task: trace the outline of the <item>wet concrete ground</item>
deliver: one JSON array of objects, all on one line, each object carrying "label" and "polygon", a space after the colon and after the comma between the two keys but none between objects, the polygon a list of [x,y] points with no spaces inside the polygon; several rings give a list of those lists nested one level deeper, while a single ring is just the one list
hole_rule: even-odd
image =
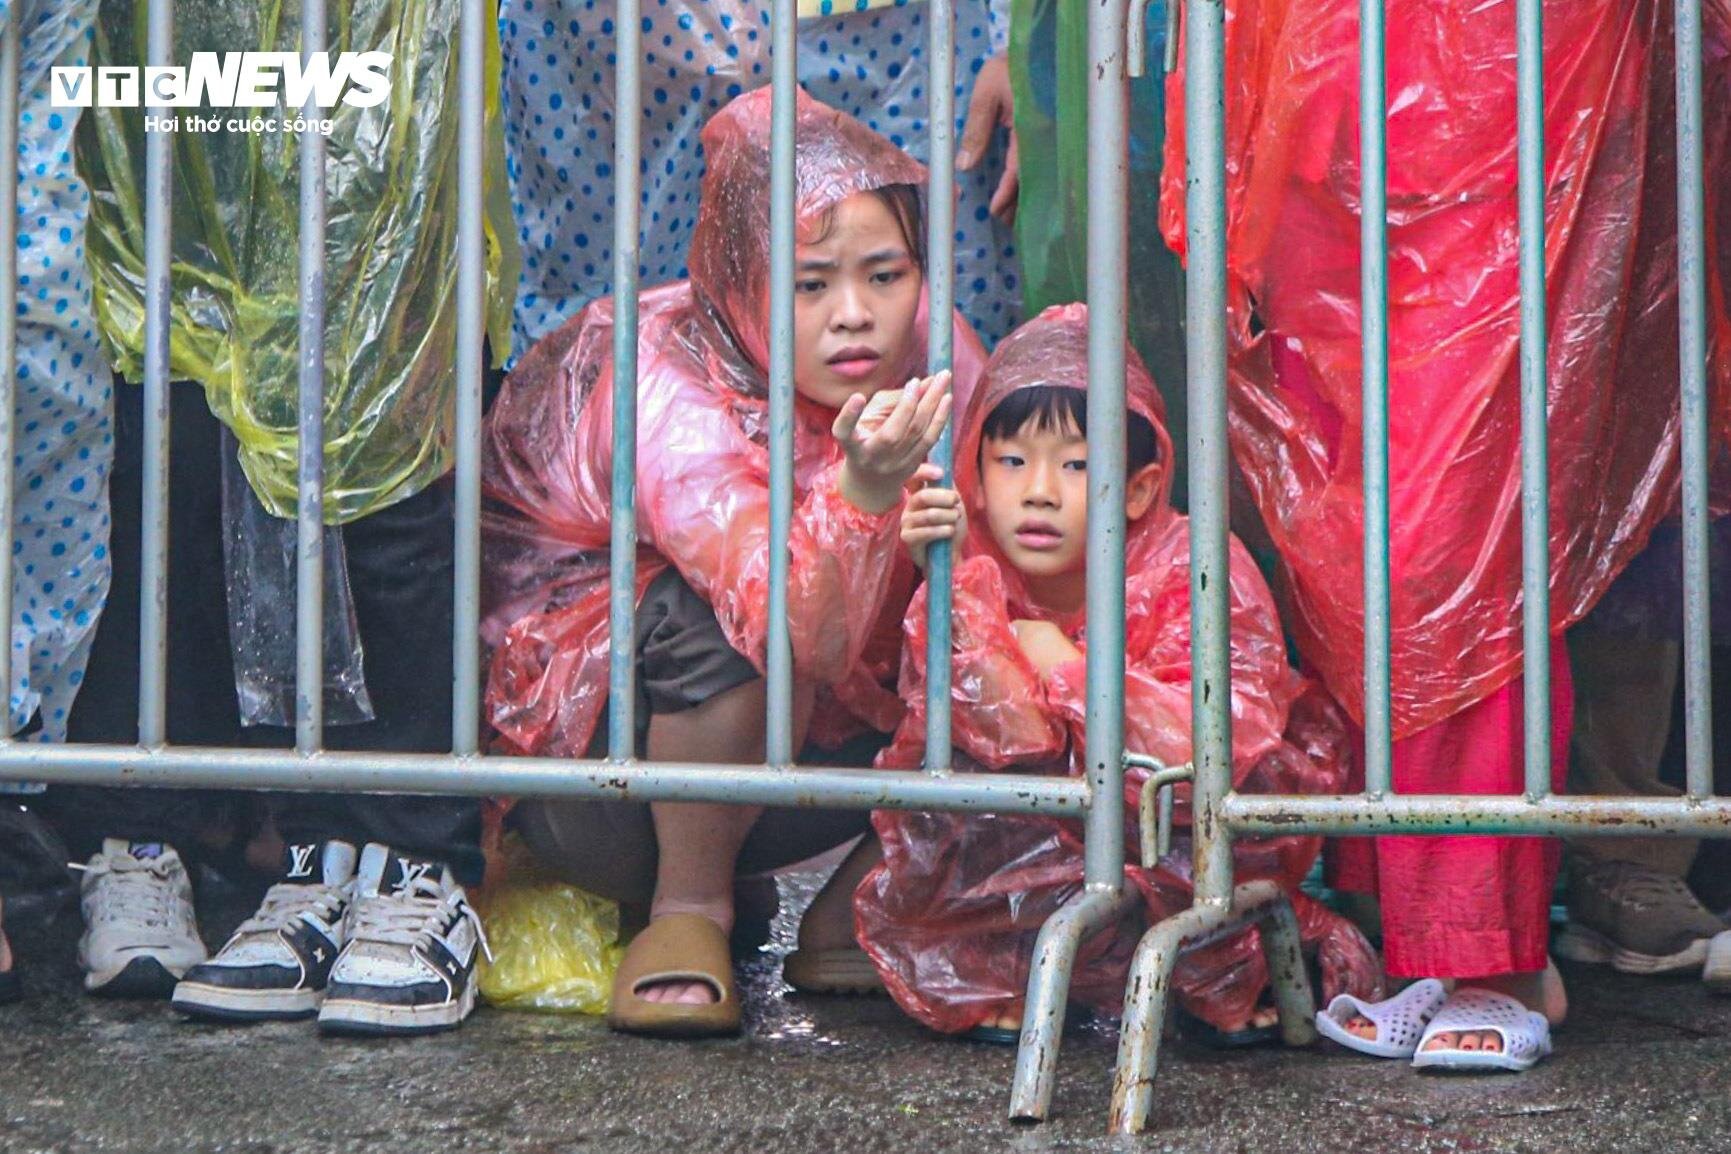
[{"label": "wet concrete ground", "polygon": [[[612,1036],[598,1020],[481,1011],[458,1033],[408,1042],[326,1040],[304,1024],[219,1029],[185,1023],[160,1004],[103,1003],[81,996],[72,960],[76,917],[53,926],[16,926],[29,1000],[0,1010],[0,1151],[237,1152],[534,1152],[875,1154],[880,1151],[1562,1151],[1731,1150],[1731,999],[1713,999],[1695,982],[1621,979],[1604,972],[1569,971],[1577,1014],[1559,1035],[1557,1056],[1526,1076],[1454,1078],[1327,1051],[1217,1054],[1170,1042],[1165,1050],[1154,1131],[1136,1141],[1103,1137],[1116,1034],[1091,1025],[1066,1040],[1053,1119],[1035,1128],[1004,1120],[1013,1051],[933,1037],[903,1018],[887,1001],[796,997],[780,983],[777,945],[746,969],[748,1032],[741,1040],[676,1044]],[[247,909],[205,910],[206,935],[217,942]]]}]

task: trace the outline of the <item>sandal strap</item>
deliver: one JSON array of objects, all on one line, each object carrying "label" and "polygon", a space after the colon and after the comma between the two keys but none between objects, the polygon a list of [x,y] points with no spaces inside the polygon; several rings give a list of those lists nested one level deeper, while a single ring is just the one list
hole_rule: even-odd
[{"label": "sandal strap", "polygon": [[1376,1026],[1375,1042],[1392,1045],[1416,1044],[1419,1036],[1447,997],[1445,986],[1435,979],[1425,979],[1411,985],[1393,997],[1377,1002],[1366,1002],[1350,994],[1337,995],[1330,1003],[1326,1012],[1343,1026],[1354,1015],[1361,1016]]}]

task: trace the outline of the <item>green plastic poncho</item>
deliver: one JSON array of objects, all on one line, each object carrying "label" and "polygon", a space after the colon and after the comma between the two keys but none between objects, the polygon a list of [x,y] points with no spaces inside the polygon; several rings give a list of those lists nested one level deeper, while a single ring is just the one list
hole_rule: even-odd
[{"label": "green plastic poncho", "polygon": [[[372,108],[336,107],[323,114],[335,123],[327,141],[326,310],[326,521],[342,524],[412,495],[449,469],[454,418],[459,0],[333,0],[329,16],[331,52],[379,50],[392,54],[390,99]],[[175,136],[170,372],[204,385],[213,413],[234,432],[247,479],[271,514],[292,518],[296,501],[298,354],[298,140],[293,134],[181,130]],[[96,108],[79,129],[78,160],[94,194],[88,244],[96,318],[112,361],[130,381],[141,381],[144,342],[143,115],[142,108]],[[298,50],[299,6],[291,0],[177,0],[174,62],[185,64],[195,51]],[[144,58],[147,5],[105,0],[98,25],[95,64],[136,65]],[[514,283],[508,229],[488,228],[489,332],[507,333],[510,303],[492,288]],[[496,30],[487,22],[488,173],[502,172],[502,141],[495,126],[499,68]],[[150,109],[157,113],[228,117],[295,115],[278,109]],[[502,181],[490,177],[489,218],[498,219]]]},{"label": "green plastic poncho", "polygon": [[[1086,261],[1087,179],[1087,6],[1057,0],[1013,0],[1009,54],[1021,179],[1016,222],[1016,241],[1023,277],[1024,315],[1035,316],[1052,305],[1087,299]],[[1176,450],[1175,501],[1183,505],[1186,413],[1182,269],[1160,236],[1158,208],[1165,133],[1163,60],[1167,31],[1166,0],[1149,0],[1146,19],[1146,73],[1130,85],[1129,277],[1130,339],[1160,385]]]}]

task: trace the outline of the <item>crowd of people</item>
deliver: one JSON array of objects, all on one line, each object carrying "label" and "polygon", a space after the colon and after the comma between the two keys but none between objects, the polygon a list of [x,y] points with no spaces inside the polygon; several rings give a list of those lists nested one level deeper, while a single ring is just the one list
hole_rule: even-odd
[{"label": "crowd of people", "polygon": [[[645,22],[644,286],[636,302],[637,380],[615,380],[610,240],[611,18],[597,0],[504,0],[499,9],[501,162],[521,257],[511,322],[492,331],[507,372],[486,414],[482,463],[485,722],[496,754],[591,758],[607,751],[613,404],[619,387],[636,389],[636,750],[652,762],[751,764],[765,758],[769,580],[770,121],[767,7],[745,0],[682,3]],[[1013,228],[1019,163],[1013,130],[1014,7],[963,4],[958,25],[958,286],[953,366],[927,376],[924,5],[864,1],[804,14],[797,102],[794,493],[786,598],[795,675],[793,734],[803,764],[910,769],[925,764],[927,552],[952,548],[952,763],[958,771],[1080,774],[1085,752],[1086,535],[1090,504],[1087,305],[1062,303],[1021,321]],[[742,1020],[734,960],[775,871],[833,852],[842,859],[803,917],[786,980],[813,994],[881,990],[927,1028],[993,1042],[1017,1039],[1034,934],[1083,884],[1080,826],[1059,817],[805,810],[668,802],[235,795],[55,787],[26,801],[83,864],[80,963],[92,994],[167,998],[186,1016],[222,1022],[314,1018],[326,1032],[413,1034],[455,1028],[474,1010],[486,928],[468,898],[503,830],[559,878],[619,903],[631,932],[612,992],[611,1026],[662,1038],[736,1033]],[[1272,550],[1267,569],[1234,537],[1229,574],[1233,778],[1240,791],[1331,795],[1361,788],[1364,708],[1358,142],[1357,113],[1357,5],[1343,0],[1236,0],[1228,27],[1228,240],[1235,523]],[[1524,784],[1519,516],[1519,346],[1513,4],[1392,0],[1389,116],[1390,570],[1394,787],[1408,793],[1518,793]],[[1679,659],[1677,233],[1670,6],[1628,0],[1546,3],[1552,518],[1551,777],[1559,790],[1662,793]],[[1237,839],[1236,873],[1288,890],[1324,1001],[1318,1024],[1341,1048],[1422,1066],[1523,1071],[1547,1055],[1568,1001],[1553,954],[1645,974],[1690,970],[1731,989],[1731,941],[1706,850],[1664,840],[1571,849],[1568,927],[1552,946],[1551,903],[1565,852],[1554,838]],[[98,192],[124,183],[126,157],[72,145],[77,117],[49,110],[48,69],[92,54],[97,0],[30,0],[11,9],[23,32],[18,424],[13,730],[41,740],[136,742],[143,406],[126,340],[98,309],[126,263]],[[333,466],[349,469],[373,441],[411,462],[330,518],[365,687],[329,747],[435,753],[450,749],[452,558],[448,366],[418,351]],[[174,361],[169,620],[168,739],[178,744],[288,748],[293,730],[236,694],[258,662],[232,598],[261,588],[239,543],[273,497],[248,404],[245,356],[226,365]],[[1189,543],[1161,386],[1126,348],[1126,747],[1172,765],[1191,760]],[[1186,954],[1174,983],[1185,1028],[1219,1047],[1274,1040],[1279,1022],[1254,929]],[[1113,1018],[1140,932],[1191,902],[1185,820],[1175,852],[1147,867],[1128,827],[1130,912],[1083,944],[1072,997]],[[274,877],[260,907],[212,954],[199,932],[188,860],[235,836]],[[1716,468],[1731,447],[1730,180],[1709,178],[1709,372]],[[1707,171],[1731,172],[1731,8],[1707,4]],[[1170,81],[1160,227],[1184,253],[1183,61]],[[217,324],[203,280],[176,270],[177,329]],[[20,995],[17,964],[0,932],[0,1001]],[[953,485],[926,458],[953,427]],[[1124,788],[1133,815],[1147,778],[1132,770]]]}]

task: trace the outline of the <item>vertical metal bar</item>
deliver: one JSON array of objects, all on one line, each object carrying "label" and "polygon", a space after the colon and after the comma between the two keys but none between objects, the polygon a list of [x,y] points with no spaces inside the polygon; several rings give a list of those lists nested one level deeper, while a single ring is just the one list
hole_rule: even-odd
[{"label": "vertical metal bar", "polygon": [[13,729],[11,716],[13,580],[12,568],[16,368],[17,256],[18,127],[23,98],[20,86],[21,21],[16,6],[0,31],[0,560],[0,648],[0,685],[7,698],[8,721],[0,729],[0,745],[9,740]]},{"label": "vertical metal bar", "polygon": [[[296,615],[296,748],[301,753],[315,752],[323,745],[324,495],[325,137],[311,126],[299,135],[299,295],[298,494]],[[324,0],[309,0],[302,7],[302,60],[326,51],[326,19]],[[317,121],[320,111],[310,94],[300,112],[307,121]]]},{"label": "vertical metal bar", "polygon": [[[955,53],[954,0],[931,0],[929,68],[930,178],[927,244],[928,294],[928,372],[935,374],[951,367],[953,353],[955,152],[954,72]],[[952,547],[946,541],[928,549],[926,769],[943,774],[951,769],[951,643]],[[943,470],[945,487],[952,485],[952,421],[933,450],[930,459]]]},{"label": "vertical metal bar", "polygon": [[1102,0],[1088,8],[1088,217],[1087,254],[1089,317],[1088,347],[1089,509],[1087,537],[1086,755],[1090,793],[1085,842],[1085,876],[1089,887],[1116,892],[1123,884],[1124,668],[1125,623],[1124,586],[1126,431],[1128,100],[1125,0]]},{"label": "vertical metal bar", "polygon": [[797,14],[796,0],[774,0],[772,39],[771,298],[770,435],[770,582],[767,648],[768,714],[766,757],[771,764],[790,764],[794,757],[792,730],[792,658],[788,619],[789,541],[793,502],[794,412],[794,313],[793,286],[795,238],[795,163]]},{"label": "vertical metal bar", "polygon": [[1686,785],[1689,798],[1705,798],[1713,793],[1713,740],[1708,549],[1708,436],[1706,299],[1702,68],[1703,56],[1700,0],[1677,0],[1675,15],[1678,161],[1680,318],[1682,413]]},{"label": "vertical metal bar", "polygon": [[1391,791],[1389,546],[1388,391],[1385,19],[1383,0],[1360,0],[1361,188],[1361,275],[1364,526],[1365,684],[1366,793],[1377,798]]},{"label": "vertical metal bar", "polygon": [[1191,0],[1186,21],[1187,242],[1189,255],[1186,309],[1190,382],[1188,447],[1191,509],[1194,787],[1194,888],[1197,905],[1226,906],[1232,896],[1232,861],[1228,836],[1215,810],[1231,786],[1231,763],[1228,571],[1228,505],[1225,146],[1224,99],[1224,0]]},{"label": "vertical metal bar", "polygon": [[1526,795],[1537,800],[1551,793],[1550,697],[1549,518],[1548,501],[1546,279],[1544,113],[1542,0],[1517,0],[1517,32],[1521,353],[1522,578],[1524,610],[1524,753]]},{"label": "vertical metal bar", "polygon": [[[172,136],[163,132],[147,133],[144,193],[145,250],[144,434],[143,439],[139,742],[149,748],[166,742],[167,603],[169,510],[168,501],[170,431],[169,388],[169,351],[171,316],[171,286]],[[173,0],[148,0],[147,64],[157,67],[170,65],[173,46]]]},{"label": "vertical metal bar", "polygon": [[637,392],[638,267],[640,240],[640,159],[641,57],[640,0],[616,0],[614,188],[613,466],[611,483],[609,757],[620,762],[635,756],[636,714],[636,565],[637,531],[635,511]]},{"label": "vertical metal bar", "polygon": [[480,675],[479,658],[481,434],[485,288],[483,254],[483,122],[485,106],[484,21],[492,7],[479,0],[462,0],[459,36],[457,291],[454,592],[453,609],[453,752],[463,755],[479,752]]}]

